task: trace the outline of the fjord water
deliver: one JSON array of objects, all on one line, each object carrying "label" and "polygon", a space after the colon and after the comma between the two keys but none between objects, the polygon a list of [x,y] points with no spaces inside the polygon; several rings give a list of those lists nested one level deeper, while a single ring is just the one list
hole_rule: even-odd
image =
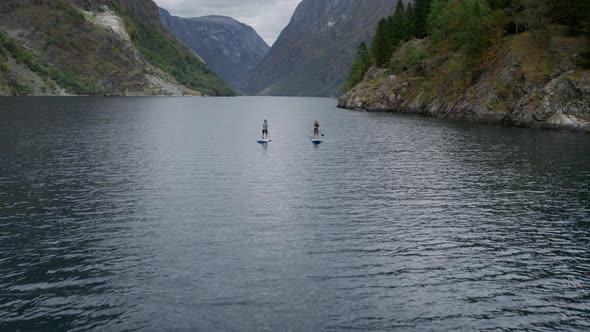
[{"label": "fjord water", "polygon": [[[236,98],[44,98],[0,99],[0,330],[157,330],[190,328],[200,330],[454,330],[588,330],[590,326],[590,136],[580,134],[465,124],[407,115],[337,110],[333,99],[240,97]],[[313,119],[319,119],[326,141],[317,147],[310,143]],[[256,143],[264,119],[269,119],[272,142],[265,146]]]}]

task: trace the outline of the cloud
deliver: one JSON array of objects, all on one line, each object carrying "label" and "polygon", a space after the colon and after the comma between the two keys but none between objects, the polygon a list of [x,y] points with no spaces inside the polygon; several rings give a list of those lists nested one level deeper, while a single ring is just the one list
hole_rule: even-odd
[{"label": "cloud", "polygon": [[296,7],[301,0],[250,0],[246,1],[242,0],[154,0],[161,7],[168,10],[173,15],[184,17],[196,17],[210,15],[221,15],[233,17],[234,19],[252,26],[270,46],[272,45],[280,33],[289,22],[292,15]]}]

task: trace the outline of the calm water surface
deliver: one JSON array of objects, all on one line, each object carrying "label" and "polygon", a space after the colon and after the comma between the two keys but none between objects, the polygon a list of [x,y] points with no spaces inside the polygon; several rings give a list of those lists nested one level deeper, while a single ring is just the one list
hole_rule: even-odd
[{"label": "calm water surface", "polygon": [[[587,331],[590,327],[590,135],[472,125],[419,117],[337,110],[332,99],[270,98],[60,98],[0,99],[0,331],[75,330],[123,331],[180,329],[215,330],[400,330],[405,331],[444,330]],[[314,147],[309,140],[314,119],[318,119],[326,136],[323,144]],[[268,118],[273,142],[264,147],[256,143],[264,118]]]}]

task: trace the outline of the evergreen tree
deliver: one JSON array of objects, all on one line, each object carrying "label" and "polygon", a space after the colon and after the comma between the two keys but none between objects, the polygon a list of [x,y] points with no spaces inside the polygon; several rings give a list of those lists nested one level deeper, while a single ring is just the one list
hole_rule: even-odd
[{"label": "evergreen tree", "polygon": [[472,65],[476,63],[489,44],[488,35],[484,28],[485,19],[491,14],[491,10],[488,4],[487,0],[465,0],[461,1],[449,0],[433,0],[432,5],[431,12],[428,19],[430,32],[431,30],[434,45],[438,45],[445,41],[450,41],[452,46],[457,49],[462,49],[466,50],[468,57],[468,65]]},{"label": "evergreen tree", "polygon": [[416,38],[425,38],[428,34],[427,21],[430,13],[432,0],[416,0],[414,9],[415,13],[414,17],[415,33]]},{"label": "evergreen tree", "polygon": [[401,42],[407,39],[408,34],[408,30],[407,21],[405,15],[405,9],[402,1],[400,0],[397,4],[395,11],[392,17],[392,21],[391,25],[392,35],[391,41],[393,48],[398,47]]},{"label": "evergreen tree", "polygon": [[343,89],[345,93],[351,89],[362,80],[364,76],[370,65],[369,53],[365,43],[363,41],[358,48],[357,54],[351,65],[348,77],[344,84]]},{"label": "evergreen tree", "polygon": [[368,69],[370,62],[368,49],[365,43],[366,42],[361,42],[361,43],[358,48],[357,55],[357,59],[358,57],[365,67],[365,69]]},{"label": "evergreen tree", "polygon": [[590,1],[552,0],[546,0],[550,7],[550,11],[548,15],[552,21],[560,24],[564,24],[568,26],[570,35],[585,35],[588,41],[587,46],[587,51],[581,54],[580,63],[584,68],[590,68]]},{"label": "evergreen tree", "polygon": [[581,26],[581,33],[585,35],[587,40],[586,47],[586,52],[582,53],[579,61],[579,64],[586,69],[590,69],[590,3],[586,3],[582,10],[584,14],[584,22]]},{"label": "evergreen tree", "polygon": [[374,36],[372,41],[371,50],[370,54],[376,66],[381,67],[387,66],[390,59],[392,53],[391,40],[389,37],[389,30],[388,25],[386,19],[381,19],[378,25]]},{"label": "evergreen tree", "polygon": [[[513,2],[518,0],[489,0],[489,4],[491,8],[493,11],[498,10],[505,10],[509,9],[512,5]],[[542,0],[540,1],[544,1],[546,0]]]},{"label": "evergreen tree", "polygon": [[450,8],[449,4],[449,0],[433,0],[431,4],[430,13],[427,18],[427,28],[428,34],[432,36],[432,40],[434,45],[438,45],[447,39],[449,34],[452,32],[451,26],[451,22],[453,19],[453,15]]},{"label": "evergreen tree", "polygon": [[417,35],[416,24],[416,11],[411,2],[406,9],[405,15],[406,21],[406,26],[407,32],[406,39],[408,40],[416,37]]},{"label": "evergreen tree", "polygon": [[390,42],[392,50],[394,46],[393,40],[395,27],[394,24],[393,15],[389,15],[386,20],[387,26],[387,33],[388,33],[387,37]]},{"label": "evergreen tree", "polygon": [[468,58],[467,60],[472,62],[472,64],[480,60],[480,56],[485,52],[489,45],[489,41],[483,23],[488,16],[492,13],[487,1],[483,0],[464,0],[463,11],[460,15],[460,29],[463,30],[454,37],[460,43],[466,45]]},{"label": "evergreen tree", "polygon": [[512,6],[521,9],[514,12],[513,15],[516,23],[524,25],[528,31],[544,31],[547,23],[549,22],[548,16],[549,12],[549,5],[547,0],[517,0]]},{"label": "evergreen tree", "polygon": [[585,25],[590,19],[590,1],[553,0],[552,0],[550,2],[551,9],[550,16],[552,20],[558,23],[568,25],[571,34],[576,36],[585,32]]}]

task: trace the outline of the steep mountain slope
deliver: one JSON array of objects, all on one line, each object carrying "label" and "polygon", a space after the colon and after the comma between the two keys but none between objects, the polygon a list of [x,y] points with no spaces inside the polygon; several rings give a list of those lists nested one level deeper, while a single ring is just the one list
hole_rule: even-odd
[{"label": "steep mountain slope", "polygon": [[229,17],[219,16],[207,16],[187,19],[174,16],[164,9],[160,9],[160,16],[166,28],[199,54],[208,66],[211,69],[234,88],[243,91],[246,87],[249,79],[257,65],[268,51],[269,47],[253,28]]},{"label": "steep mountain slope", "polygon": [[233,90],[206,67],[200,58],[166,30],[159,20],[158,8],[152,1],[114,0],[3,0],[0,4],[0,95],[60,95],[64,94],[117,95],[185,95],[224,95],[233,94]]},{"label": "steep mountain slope", "polygon": [[341,87],[360,41],[369,41],[379,19],[390,14],[398,0],[303,0],[297,8],[289,24],[283,31],[269,52],[258,66],[254,75],[250,81],[247,92],[251,94],[313,96],[335,96],[341,94]]}]

